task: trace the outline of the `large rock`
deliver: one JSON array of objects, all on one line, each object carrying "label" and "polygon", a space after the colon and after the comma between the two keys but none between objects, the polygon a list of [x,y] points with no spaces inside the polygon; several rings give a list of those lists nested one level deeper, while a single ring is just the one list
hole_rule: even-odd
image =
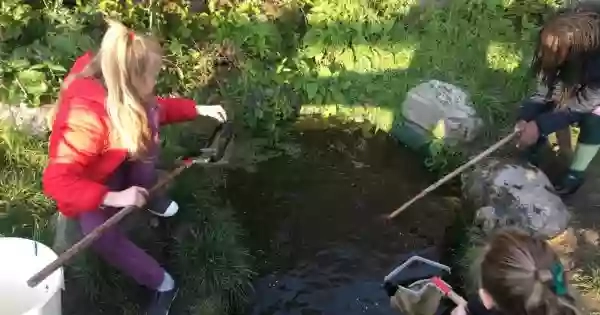
[{"label": "large rock", "polygon": [[6,124],[16,127],[17,129],[29,134],[37,136],[45,136],[49,130],[48,129],[47,116],[54,105],[46,105],[38,107],[29,107],[25,104],[16,105],[12,106],[13,105],[0,104],[0,121]]},{"label": "large rock", "polygon": [[507,226],[516,226],[545,237],[551,238],[563,232],[569,223],[570,215],[561,198],[552,192],[552,186],[549,180],[542,171],[530,165],[496,158],[490,158],[483,161],[472,170],[463,174],[463,194],[470,204],[478,208],[475,219],[475,227],[479,229],[485,234],[497,228]]},{"label": "large rock", "polygon": [[455,145],[464,141],[468,142],[474,139],[483,124],[482,120],[478,117],[468,94],[456,86],[436,80],[431,80],[415,87],[408,92],[402,107],[402,119],[397,121],[392,129],[392,133],[398,140],[415,149],[419,149],[425,144],[434,139],[439,139],[449,145]]}]

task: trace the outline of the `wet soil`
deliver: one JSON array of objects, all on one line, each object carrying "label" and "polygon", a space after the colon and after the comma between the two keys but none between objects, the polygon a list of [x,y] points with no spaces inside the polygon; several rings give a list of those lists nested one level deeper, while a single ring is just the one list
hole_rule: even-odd
[{"label": "wet soil", "polygon": [[359,129],[345,127],[340,128],[316,129],[300,127],[293,137],[300,150],[298,156],[281,156],[259,164],[255,172],[233,170],[228,174],[226,192],[248,234],[248,244],[256,260],[258,271],[252,305],[246,314],[395,314],[389,306],[389,300],[381,285],[384,276],[415,252],[438,260],[443,253],[448,229],[453,223],[457,208],[458,190],[451,187],[442,187],[411,207],[391,222],[382,220],[382,216],[389,213],[437,179],[421,166],[423,160],[382,133],[367,136]]}]

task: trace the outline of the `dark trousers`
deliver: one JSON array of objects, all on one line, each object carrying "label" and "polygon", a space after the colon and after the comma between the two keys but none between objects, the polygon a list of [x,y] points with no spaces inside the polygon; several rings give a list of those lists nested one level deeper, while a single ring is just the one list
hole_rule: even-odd
[{"label": "dark trousers", "polygon": [[545,128],[542,132],[538,141],[538,145],[546,143],[548,134],[561,130],[571,125],[579,126],[580,130],[578,138],[578,142],[587,144],[596,145],[600,145],[600,116],[592,113],[575,112],[568,109],[559,111],[554,111],[555,107],[551,104],[537,101],[527,100],[522,103],[520,110],[520,118],[526,121],[537,120],[541,120]]}]

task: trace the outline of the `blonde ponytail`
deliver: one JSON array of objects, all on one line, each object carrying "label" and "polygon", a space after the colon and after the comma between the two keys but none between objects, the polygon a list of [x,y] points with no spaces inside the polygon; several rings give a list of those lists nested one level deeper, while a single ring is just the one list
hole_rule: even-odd
[{"label": "blonde ponytail", "polygon": [[111,126],[113,140],[122,147],[128,150],[133,158],[138,158],[146,152],[148,144],[151,140],[151,131],[147,115],[146,107],[149,100],[146,95],[141,95],[140,86],[151,84],[153,85],[161,66],[160,62],[162,55],[158,42],[145,36],[136,35],[119,22],[108,20],[109,27],[102,40],[99,52],[96,57],[105,86],[107,90],[106,107]]}]

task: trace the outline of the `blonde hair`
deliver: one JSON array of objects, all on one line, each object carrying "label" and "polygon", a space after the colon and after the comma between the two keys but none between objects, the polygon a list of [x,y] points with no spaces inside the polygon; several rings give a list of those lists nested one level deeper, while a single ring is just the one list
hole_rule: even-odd
[{"label": "blonde hair", "polygon": [[506,228],[497,232],[483,250],[478,262],[480,287],[490,294],[501,314],[520,315],[581,315],[575,305],[575,300],[568,291],[567,279],[560,261],[557,255],[545,240],[535,237],[524,231],[512,228]]},{"label": "blonde hair", "polygon": [[127,149],[133,158],[140,158],[147,150],[152,134],[148,119],[146,106],[152,101],[147,94],[152,91],[142,91],[153,85],[162,66],[162,49],[158,41],[152,37],[135,33],[117,21],[107,20],[109,27],[102,39],[100,49],[93,59],[82,72],[64,82],[63,89],[67,87],[72,80],[79,77],[93,77],[102,80],[107,91],[105,104],[111,128],[111,140],[121,147]]}]

